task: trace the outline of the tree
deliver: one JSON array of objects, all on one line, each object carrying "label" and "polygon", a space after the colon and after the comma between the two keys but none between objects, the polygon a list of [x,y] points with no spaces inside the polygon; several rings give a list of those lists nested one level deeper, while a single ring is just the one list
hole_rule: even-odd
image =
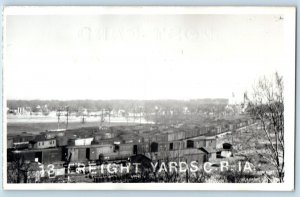
[{"label": "tree", "polygon": [[34,165],[37,163],[32,163],[28,161],[26,161],[22,155],[18,154],[14,154],[12,157],[12,161],[8,163],[7,174],[7,182],[10,183],[27,183],[29,178],[28,175],[33,175],[39,169],[38,165]]},{"label": "tree", "polygon": [[260,154],[274,166],[276,170],[276,174],[279,179],[279,183],[284,181],[284,120],[284,97],[283,92],[284,88],[283,83],[283,77],[276,72],[274,76],[269,79],[265,77],[261,78],[258,83],[254,85],[253,89],[253,93],[251,97],[248,97],[245,93],[246,100],[248,104],[247,111],[259,122],[265,138],[268,143],[266,146],[266,150],[269,154]]}]

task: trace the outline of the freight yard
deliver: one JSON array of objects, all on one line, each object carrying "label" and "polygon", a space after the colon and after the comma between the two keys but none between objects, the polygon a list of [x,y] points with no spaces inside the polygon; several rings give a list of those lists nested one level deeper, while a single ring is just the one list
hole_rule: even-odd
[{"label": "freight yard", "polygon": [[[89,182],[93,183],[112,182],[128,183],[137,182],[255,182],[274,182],[276,168],[270,165],[266,158],[271,154],[265,150],[269,143],[265,137],[261,123],[247,112],[247,102],[240,104],[221,99],[202,99],[186,101],[77,101],[68,102],[34,101],[30,102],[16,101],[11,101],[8,112],[9,117],[7,127],[7,149],[8,183],[68,183]],[[54,115],[49,116],[51,122],[47,120],[46,112],[53,115],[56,108],[56,122],[53,121]],[[24,104],[34,107],[17,107]],[[41,122],[31,121],[38,119],[46,120]],[[127,121],[117,122],[119,118]],[[23,121],[11,121],[19,118]],[[77,108],[79,102],[83,107]],[[74,123],[74,117],[79,121]]]},{"label": "freight yard", "polygon": [[[187,169],[194,161],[194,165],[201,166],[207,162],[211,162],[211,165],[219,165],[220,161],[225,158],[230,159],[233,155],[232,141],[228,140],[224,141],[222,136],[226,136],[231,133],[235,133],[238,130],[255,124],[254,120],[244,115],[234,119],[223,119],[207,121],[205,125],[193,124],[182,124],[174,125],[152,124],[114,125],[109,126],[87,127],[82,127],[74,129],[60,129],[48,130],[38,133],[32,134],[27,132],[15,135],[8,136],[7,146],[8,164],[8,173],[11,181],[28,182],[148,182],[180,182],[189,181],[186,173],[178,173],[179,164],[185,161]],[[165,162],[173,162],[177,173],[169,171],[170,165],[160,165]],[[126,168],[125,173],[121,172],[115,165]],[[21,163],[22,167],[15,167]]]}]

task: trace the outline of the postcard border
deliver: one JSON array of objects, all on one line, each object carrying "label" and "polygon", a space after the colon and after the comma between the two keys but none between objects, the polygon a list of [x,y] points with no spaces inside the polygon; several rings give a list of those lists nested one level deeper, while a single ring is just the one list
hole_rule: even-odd
[{"label": "postcard border", "polygon": [[[5,74],[5,47],[3,50],[3,71],[2,75],[3,93],[3,122],[3,186],[4,190],[189,190],[222,191],[275,191],[293,191],[294,187],[295,175],[294,176],[295,166],[295,114],[296,91],[295,87],[296,81],[296,63],[295,59],[296,47],[295,41],[296,33],[296,8],[291,6],[287,7],[270,7],[242,6],[238,7],[232,6],[166,6],[102,6],[98,7],[90,6],[45,6],[41,7],[33,6],[9,6],[4,8],[3,36],[5,45],[5,38],[6,16],[17,14],[30,14],[34,15],[45,14],[75,14],[82,14],[86,13],[91,14],[99,14],[99,10],[103,14],[194,14],[283,14],[287,20],[286,27],[294,36],[286,38],[291,51],[288,55],[288,65],[295,65],[287,71],[288,77],[285,84],[293,84],[288,86],[285,95],[285,129],[294,131],[288,137],[285,135],[286,145],[286,166],[292,167],[286,169],[286,174],[287,180],[283,183],[233,183],[235,184],[227,183],[138,183],[139,187],[131,183],[101,183],[101,187],[98,183],[53,184],[37,184],[26,184],[8,184],[6,171],[7,167],[6,161],[7,155],[6,151],[7,143],[6,113]],[[80,184],[80,189],[77,185]]]}]

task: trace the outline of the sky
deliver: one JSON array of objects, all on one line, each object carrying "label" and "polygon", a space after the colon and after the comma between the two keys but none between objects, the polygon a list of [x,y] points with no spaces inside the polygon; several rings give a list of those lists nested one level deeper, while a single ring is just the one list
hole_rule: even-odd
[{"label": "sky", "polygon": [[7,15],[6,20],[4,83],[4,90],[8,99],[57,99],[61,100],[84,99],[189,99],[208,98],[232,98],[233,92],[237,100],[242,98],[244,92],[251,88],[254,83],[259,77],[272,75],[276,71],[283,72],[286,59],[286,51],[284,25],[284,20],[278,15],[207,15],[203,14],[181,15],[120,15]]}]

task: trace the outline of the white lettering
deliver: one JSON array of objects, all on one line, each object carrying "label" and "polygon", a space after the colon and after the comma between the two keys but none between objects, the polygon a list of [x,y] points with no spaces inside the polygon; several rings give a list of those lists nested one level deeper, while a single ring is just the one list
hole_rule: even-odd
[{"label": "white lettering", "polygon": [[191,169],[190,170],[192,173],[198,171],[199,170],[198,163],[199,162],[193,161],[191,163]]},{"label": "white lettering", "polygon": [[220,164],[220,169],[222,173],[224,170],[224,169],[228,171],[229,169],[229,165],[228,161],[221,161]]},{"label": "white lettering", "polygon": [[151,165],[153,169],[153,172],[156,172],[156,170],[158,163],[156,161],[155,166],[151,161]]},{"label": "white lettering", "polygon": [[167,172],[167,168],[165,163],[163,161],[158,172],[160,173],[160,172],[164,170],[166,172]]},{"label": "white lettering", "polygon": [[171,174],[173,172],[173,168],[176,173],[177,171],[177,163],[175,162],[170,162],[169,165],[169,169]]},{"label": "white lettering", "polygon": [[141,163],[133,163],[133,164],[135,167],[135,173],[138,173],[138,168],[140,164]]},{"label": "white lettering", "polygon": [[[209,162],[205,162],[204,165],[204,171],[207,173],[209,173],[213,170],[210,168],[212,164]],[[209,167],[209,168],[208,169],[208,167]]]},{"label": "white lettering", "polygon": [[121,173],[123,173],[123,170],[126,170],[126,173],[129,173],[130,167],[130,165],[126,165],[126,166],[121,165],[120,168]]},{"label": "white lettering", "polygon": [[186,172],[188,170],[188,166],[186,162],[179,162],[179,171],[182,172]]}]

